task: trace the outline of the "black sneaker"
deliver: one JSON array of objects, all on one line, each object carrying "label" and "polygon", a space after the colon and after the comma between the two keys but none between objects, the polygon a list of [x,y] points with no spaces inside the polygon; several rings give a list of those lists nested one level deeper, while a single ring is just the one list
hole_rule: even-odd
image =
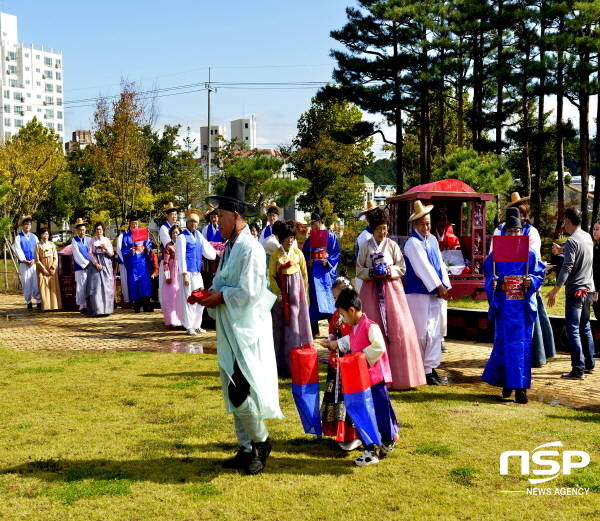
[{"label": "black sneaker", "polygon": [[37,303],[36,308],[38,309],[42,309],[42,305],[41,303]]},{"label": "black sneaker", "polygon": [[581,375],[574,374],[573,372],[567,372],[569,373],[564,373],[560,376],[564,379],[583,380],[585,379],[585,375],[581,374]]},{"label": "black sneaker", "polygon": [[244,447],[240,447],[235,456],[222,462],[222,467],[226,469],[242,469],[247,467],[250,462],[250,459],[253,453],[251,452],[247,452]]},{"label": "black sneaker", "polygon": [[503,388],[502,393],[502,397],[504,398],[508,398],[512,395],[513,391],[513,389],[507,388]]},{"label": "black sneaker", "polygon": [[80,314],[83,315],[88,315],[87,308],[83,308],[79,310]]},{"label": "black sneaker", "polygon": [[31,302],[27,304],[27,310],[31,310],[33,309],[33,305]]},{"label": "black sneaker", "polygon": [[585,369],[584,372],[586,374],[593,374],[595,369],[596,368],[592,368],[590,369]]}]

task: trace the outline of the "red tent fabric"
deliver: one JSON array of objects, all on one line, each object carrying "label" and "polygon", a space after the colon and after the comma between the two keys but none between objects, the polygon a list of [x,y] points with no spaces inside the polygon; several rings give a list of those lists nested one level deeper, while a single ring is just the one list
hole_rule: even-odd
[{"label": "red tent fabric", "polygon": [[446,179],[441,181],[420,185],[410,189],[405,193],[424,192],[442,192],[475,193],[475,190],[463,182],[455,179]]}]

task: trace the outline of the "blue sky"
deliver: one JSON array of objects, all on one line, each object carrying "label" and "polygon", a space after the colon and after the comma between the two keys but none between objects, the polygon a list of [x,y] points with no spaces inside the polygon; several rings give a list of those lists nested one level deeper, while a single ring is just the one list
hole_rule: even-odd
[{"label": "blue sky", "polygon": [[[147,88],[156,83],[160,89],[207,82],[209,66],[212,82],[330,82],[334,64],[328,53],[337,43],[329,37],[329,31],[342,27],[346,21],[345,8],[356,3],[352,0],[256,0],[252,1],[226,0],[213,1],[197,0],[105,0],[86,2],[67,0],[0,0],[0,10],[18,17],[20,41],[62,50],[66,101],[65,127],[67,139],[77,128],[90,128],[94,106],[72,106],[74,101],[118,93],[121,77],[140,82]],[[260,147],[271,147],[289,143],[294,134],[299,116],[308,109],[317,87],[277,89],[224,88],[217,85],[218,91],[212,98],[212,124],[225,124],[229,133],[229,120],[255,115],[257,122],[257,140]],[[201,91],[159,98],[159,125],[180,123],[184,128],[190,126],[196,136],[199,126],[207,123],[207,91]],[[76,105],[91,105],[90,101]]]}]

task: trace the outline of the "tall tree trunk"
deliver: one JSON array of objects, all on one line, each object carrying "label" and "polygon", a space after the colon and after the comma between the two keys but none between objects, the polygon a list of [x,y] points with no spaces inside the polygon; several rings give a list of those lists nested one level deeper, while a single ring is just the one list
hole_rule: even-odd
[{"label": "tall tree trunk", "polygon": [[545,142],[544,123],[544,112],[545,92],[546,74],[545,45],[544,40],[546,28],[546,19],[543,15],[545,12],[545,5],[543,1],[541,5],[542,14],[540,28],[540,57],[541,69],[539,83],[538,114],[537,135],[535,151],[535,161],[534,184],[532,196],[533,214],[533,221],[539,229],[541,223],[541,206],[542,202],[541,193],[541,172],[542,160]]},{"label": "tall tree trunk", "polygon": [[[528,86],[529,77],[526,69],[527,65],[525,65],[523,74],[522,95],[523,125],[524,133],[523,156],[524,162],[524,172],[526,183],[526,191],[528,196],[531,196],[532,181],[531,176],[530,149],[530,126],[529,109]],[[528,64],[530,60],[530,44],[527,47],[525,64]]]},{"label": "tall tree trunk", "polygon": [[[557,238],[561,236],[564,225],[565,199],[564,172],[564,125],[563,118],[564,96],[564,52],[560,49],[557,54],[557,108],[556,123],[557,127],[556,140],[556,155],[557,161],[556,165],[557,173],[557,218],[555,232]],[[558,34],[562,35],[565,31],[565,26],[564,15],[560,15],[559,23]]]},{"label": "tall tree trunk", "polygon": [[[589,183],[590,161],[589,136],[589,100],[590,96],[588,91],[589,83],[589,72],[586,66],[580,66],[580,86],[578,94],[579,98],[580,140],[581,181],[581,197],[582,229],[589,232],[588,201]],[[584,64],[588,64],[590,57],[590,51],[584,50],[580,55],[579,60]],[[589,34],[589,27],[584,31]]]},{"label": "tall tree trunk", "polygon": [[463,148],[464,144],[464,98],[463,83],[462,78],[460,78],[457,87],[458,109],[457,117],[458,131],[457,144],[459,148]]},{"label": "tall tree trunk", "polygon": [[[503,147],[502,138],[503,106],[504,76],[502,71],[504,66],[503,58],[504,50],[503,40],[504,34],[502,23],[498,29],[497,67],[498,69],[497,80],[497,93],[495,127],[495,136],[496,154],[501,155]],[[497,19],[502,21],[503,11],[503,0],[498,0],[498,6]]]},{"label": "tall tree trunk", "polygon": [[[396,147],[396,193],[399,195],[404,193],[404,183],[403,150],[403,136],[402,113],[402,89],[400,79],[397,73],[394,78],[394,93],[396,101],[396,107],[394,108],[396,128],[395,135]],[[394,62],[396,70],[401,70],[398,53],[398,43],[397,22],[392,22],[392,35]]]},{"label": "tall tree trunk", "polygon": [[445,120],[445,76],[443,72],[445,65],[445,48],[442,46],[440,50],[440,67],[441,71],[440,74],[439,97],[439,117],[440,139],[440,154],[443,158],[446,154],[446,139],[445,135],[446,131]]},{"label": "tall tree trunk", "polygon": [[[600,204],[600,175],[599,177],[600,169],[600,134],[599,130],[600,126],[600,90],[597,95],[597,105],[596,128],[595,155],[595,167],[596,165],[595,177],[594,198],[592,216],[592,224],[599,218]],[[598,54],[597,59],[600,68],[600,54]]]}]

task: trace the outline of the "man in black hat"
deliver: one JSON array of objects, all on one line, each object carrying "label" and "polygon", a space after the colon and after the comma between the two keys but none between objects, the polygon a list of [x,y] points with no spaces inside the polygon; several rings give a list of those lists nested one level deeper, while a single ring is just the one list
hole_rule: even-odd
[{"label": "man in black hat", "polygon": [[[515,240],[511,240],[509,245],[497,245],[497,240],[505,239],[496,235],[493,240],[493,250],[484,262],[485,287],[490,307],[489,312],[489,320],[494,326],[494,342],[492,351],[481,378],[492,386],[502,387],[502,398],[508,398],[515,392],[515,401],[520,404],[528,404],[527,389],[531,388],[532,346],[533,328],[537,313],[536,293],[543,283],[545,272],[545,264],[531,246],[529,236],[525,246],[529,249],[523,253],[527,261],[520,260],[519,256],[509,255],[515,261],[504,261],[507,255],[506,250],[519,251]],[[516,237],[522,235],[522,225],[517,208],[509,208],[506,213],[505,236]]]},{"label": "man in black hat", "polygon": [[251,235],[244,218],[259,215],[258,209],[244,201],[246,183],[239,178],[229,177],[224,195],[207,197],[206,203],[217,206],[222,237],[228,241],[207,297],[198,303],[210,309],[208,314],[216,320],[219,368],[227,413],[233,413],[235,430],[240,447],[235,456],[223,463],[224,468],[242,469],[248,474],[258,474],[264,467],[271,448],[264,418],[283,418],[279,405],[277,372],[273,342],[271,310],[276,297],[267,289],[265,255],[262,247]]},{"label": "man in black hat", "polygon": [[122,259],[126,267],[127,273],[127,284],[130,298],[133,303],[134,312],[138,313],[142,307],[144,311],[153,312],[153,307],[150,300],[152,296],[152,286],[149,268],[151,265],[150,256],[152,252],[152,244],[150,240],[138,241],[134,241],[132,230],[139,228],[139,218],[136,210],[133,210],[128,217],[129,223],[129,229],[122,235],[122,240],[118,242],[118,254]]},{"label": "man in black hat", "polygon": [[337,266],[339,262],[341,251],[336,235],[325,227],[324,220],[325,216],[322,207],[316,207],[311,216],[311,231],[327,232],[326,246],[322,248],[315,248],[316,241],[311,242],[311,233],[305,242],[302,249],[307,262],[309,286],[309,312],[313,336],[319,334],[319,328],[318,321],[324,319],[329,320],[335,311],[335,301],[331,290],[337,277]]}]

